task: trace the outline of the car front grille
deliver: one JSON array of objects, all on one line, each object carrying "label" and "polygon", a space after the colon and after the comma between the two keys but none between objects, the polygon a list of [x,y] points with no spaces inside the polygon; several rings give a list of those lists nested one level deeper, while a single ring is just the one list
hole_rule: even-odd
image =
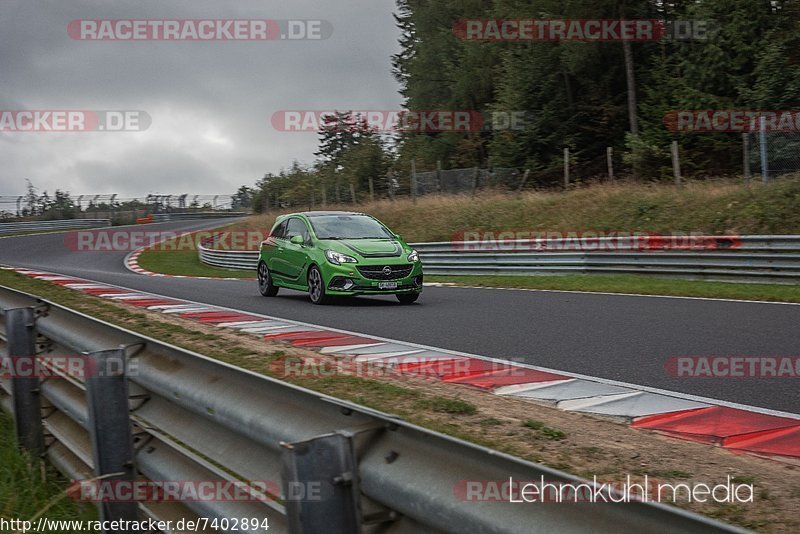
[{"label": "car front grille", "polygon": [[[379,265],[377,266],[360,266],[358,269],[362,276],[368,279],[377,280],[395,280],[407,277],[411,272],[413,268],[413,265],[393,265],[383,266]],[[387,266],[391,272],[383,272]]]}]

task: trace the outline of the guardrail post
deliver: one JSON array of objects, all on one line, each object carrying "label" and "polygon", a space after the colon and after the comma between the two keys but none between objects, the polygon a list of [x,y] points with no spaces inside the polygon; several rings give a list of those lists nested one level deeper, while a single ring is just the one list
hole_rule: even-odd
[{"label": "guardrail post", "polygon": [[525,185],[528,179],[530,173],[530,169],[526,169],[520,182],[517,189],[518,192],[522,192]]},{"label": "guardrail post", "polygon": [[362,532],[357,469],[352,439],[347,435],[332,434],[284,445],[282,473],[283,489],[288,522],[292,534],[311,534],[319,532],[344,532],[358,534]]},{"label": "guardrail post", "polygon": [[34,307],[10,309],[5,311],[5,322],[7,337],[8,357],[11,361],[12,369],[24,369],[18,362],[27,360],[25,366],[32,371],[30,376],[20,376],[18,372],[12,373],[11,384],[16,435],[19,446],[37,456],[44,452],[44,440],[41,413],[41,399],[39,393],[39,378],[35,371],[36,347],[35,314]]},{"label": "guardrail post", "polygon": [[[127,364],[124,348],[88,353],[86,358],[87,370],[85,379],[89,429],[94,462],[94,475],[103,478],[103,482],[118,480],[132,481],[134,477],[134,457],[128,398],[128,385],[125,369]],[[138,515],[138,503],[132,502],[101,502],[99,506],[101,520],[136,520]]]}]

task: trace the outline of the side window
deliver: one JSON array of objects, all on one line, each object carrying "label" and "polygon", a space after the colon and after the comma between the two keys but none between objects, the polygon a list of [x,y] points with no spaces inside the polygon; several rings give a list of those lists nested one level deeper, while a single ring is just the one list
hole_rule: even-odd
[{"label": "side window", "polygon": [[271,237],[278,238],[284,238],[285,233],[287,225],[287,221],[285,220],[280,223],[274,227],[271,233]]},{"label": "side window", "polygon": [[297,218],[291,218],[288,222],[286,229],[286,233],[284,237],[288,240],[295,236],[302,236],[305,242],[309,242],[309,233],[305,224],[303,221]]}]

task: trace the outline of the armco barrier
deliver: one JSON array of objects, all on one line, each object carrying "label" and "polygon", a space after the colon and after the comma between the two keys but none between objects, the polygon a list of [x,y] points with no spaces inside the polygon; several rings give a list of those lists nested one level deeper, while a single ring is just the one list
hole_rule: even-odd
[{"label": "armco barrier", "polygon": [[579,273],[588,274],[639,274],[702,279],[791,283],[800,282],[800,236],[647,236],[638,238],[592,238],[574,240],[504,241],[418,243],[413,245],[419,251],[424,263],[426,274],[461,275],[522,275]]},{"label": "armco barrier", "polygon": [[152,214],[154,222],[180,221],[187,220],[213,219],[222,218],[230,218],[245,217],[249,214],[240,212],[234,212],[221,211],[217,212],[189,212],[183,213],[179,212],[161,213]]},{"label": "armco barrier", "polygon": [[58,230],[80,229],[89,228],[108,227],[112,222],[108,219],[68,219],[66,220],[38,221],[31,221],[4,223],[0,223],[0,235],[31,232]]},{"label": "armco barrier", "polygon": [[216,250],[213,248],[219,234],[202,240],[198,245],[198,254],[201,262],[205,263],[212,266],[230,269],[248,270],[255,271],[257,267],[259,251]]},{"label": "armco barrier", "polygon": [[[417,243],[410,245],[420,252],[426,275],[491,275],[592,274],[639,274],[696,279],[727,280],[750,282],[800,283],[800,236],[694,236],[687,246],[672,246],[676,238],[651,236],[647,245],[640,241],[605,238],[569,243],[559,240],[525,241],[474,241]],[[207,240],[198,247],[201,262],[214,266],[233,269],[256,270],[258,251],[213,250],[213,240]]]},{"label": "armco barrier", "polygon": [[[275,481],[274,494],[248,500],[194,500],[151,503],[103,502],[99,506],[102,519],[267,518],[270,532],[314,533],[513,532],[742,532],[733,527],[668,506],[638,502],[620,504],[597,502],[539,504],[465,500],[457,492],[468,481],[518,481],[581,482],[571,475],[412,425],[392,416],[266,377],[154,340],[14,290],[0,287],[0,356],[35,357],[55,378],[14,377],[0,382],[0,405],[13,411],[20,444],[41,452],[69,477],[78,480],[101,476],[114,480],[237,482],[244,481]],[[112,359],[125,362],[124,371],[81,379],[63,372],[58,357],[78,354],[99,366]],[[295,498],[298,488],[309,488],[315,483],[321,498]]]}]

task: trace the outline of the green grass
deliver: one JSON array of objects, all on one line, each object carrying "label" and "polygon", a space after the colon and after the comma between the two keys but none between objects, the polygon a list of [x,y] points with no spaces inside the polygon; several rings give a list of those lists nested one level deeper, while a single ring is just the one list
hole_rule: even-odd
[{"label": "green grass", "polygon": [[[542,231],[648,232],[663,234],[697,232],[710,235],[781,234],[800,234],[800,175],[784,176],[768,184],[753,183],[747,188],[741,179],[722,179],[687,182],[681,189],[669,184],[619,182],[586,186],[567,191],[533,191],[520,194],[485,191],[473,197],[469,195],[430,195],[419,198],[415,204],[411,199],[383,200],[358,205],[355,209],[374,215],[409,242],[448,241],[461,232]],[[272,212],[232,225],[231,229],[270,228],[278,212]],[[353,205],[344,204],[339,206],[329,205],[328,209],[353,210]],[[305,208],[286,208],[280,212],[301,211]]]},{"label": "green grass", "polygon": [[534,420],[526,420],[521,425],[525,427],[536,431],[536,439],[542,439],[558,441],[566,438],[566,432],[546,426],[543,422]]},{"label": "green grass", "polygon": [[525,427],[530,428],[534,430],[539,430],[543,428],[545,426],[543,422],[532,420],[526,420],[521,424]]},{"label": "green grass", "polygon": [[141,267],[151,272],[176,275],[233,278],[255,278],[255,272],[247,270],[233,270],[218,268],[201,263],[196,250],[147,250],[140,255],[138,262]]},{"label": "green grass", "polygon": [[0,411],[0,516],[8,520],[12,519],[29,520],[54,501],[44,515],[51,520],[96,520],[97,516],[93,506],[76,502],[65,496],[59,499],[69,485],[69,481],[62,477],[56,470],[29,456],[20,452],[15,442],[13,421],[6,413]]},{"label": "green grass", "polygon": [[623,293],[751,300],[800,303],[800,286],[770,284],[714,282],[667,279],[636,275],[566,275],[562,276],[426,276],[426,282],[442,282],[468,286],[594,292]]},{"label": "green grass", "polygon": [[477,407],[471,403],[458,399],[436,396],[431,398],[418,401],[417,404],[420,408],[430,409],[434,411],[457,415],[474,415],[477,411]]}]

